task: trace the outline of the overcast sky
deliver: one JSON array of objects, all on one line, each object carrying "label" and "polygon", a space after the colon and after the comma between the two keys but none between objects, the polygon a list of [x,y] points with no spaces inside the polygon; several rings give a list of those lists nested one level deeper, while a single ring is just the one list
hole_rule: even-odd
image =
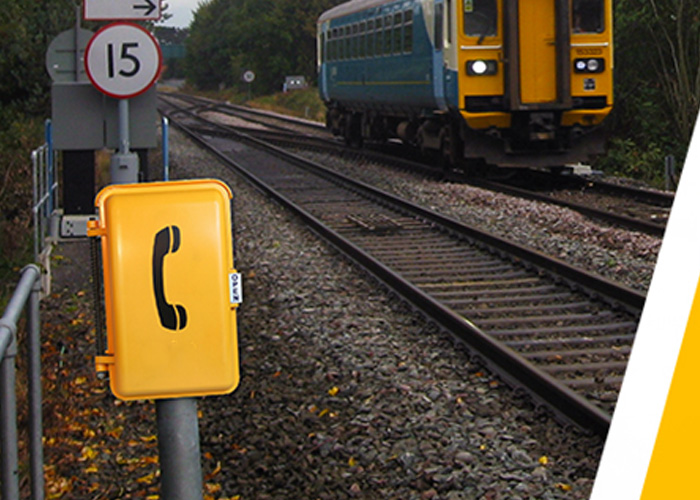
[{"label": "overcast sky", "polygon": [[163,25],[177,27],[188,27],[192,20],[192,15],[194,11],[200,3],[205,3],[205,0],[163,0],[163,3],[167,3],[169,6],[166,12],[173,15],[173,17],[166,21]]}]

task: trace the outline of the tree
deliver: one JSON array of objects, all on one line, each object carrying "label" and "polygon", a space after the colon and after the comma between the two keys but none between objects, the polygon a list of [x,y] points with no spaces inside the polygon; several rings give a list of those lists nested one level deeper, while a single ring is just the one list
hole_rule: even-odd
[{"label": "tree", "polygon": [[630,150],[641,153],[657,150],[659,154],[651,155],[650,160],[661,164],[663,155],[673,153],[680,157],[684,156],[694,127],[700,101],[700,4],[694,0],[615,0],[616,98],[613,114],[608,125],[614,137],[628,144]]},{"label": "tree", "polygon": [[71,27],[76,15],[75,6],[72,1],[58,0],[43,1],[37,0],[5,0],[0,11],[0,107],[17,107],[32,114],[45,114],[48,109],[48,92],[50,80],[45,68],[45,53],[51,40],[59,33]]},{"label": "tree", "polygon": [[212,0],[207,3],[201,4],[195,13],[187,46],[187,78],[200,88],[214,88],[222,84],[229,86],[242,86],[241,77],[245,71],[250,70],[256,72],[255,93],[270,93],[280,89],[286,75],[303,74],[312,82],[315,78],[316,20],[325,9],[343,2],[338,0]]}]

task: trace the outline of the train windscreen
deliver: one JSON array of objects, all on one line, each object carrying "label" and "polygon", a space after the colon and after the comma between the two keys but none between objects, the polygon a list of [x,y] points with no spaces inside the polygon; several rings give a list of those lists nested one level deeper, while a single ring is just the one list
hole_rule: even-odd
[{"label": "train windscreen", "polygon": [[468,36],[477,36],[481,38],[489,36],[496,36],[498,27],[498,17],[497,0],[464,0],[464,33]]},{"label": "train windscreen", "polygon": [[574,33],[601,33],[605,30],[604,15],[604,0],[573,0],[572,7],[572,27]]}]

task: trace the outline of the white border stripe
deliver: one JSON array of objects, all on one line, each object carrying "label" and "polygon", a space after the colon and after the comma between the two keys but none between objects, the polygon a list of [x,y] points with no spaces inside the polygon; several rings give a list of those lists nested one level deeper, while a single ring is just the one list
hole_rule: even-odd
[{"label": "white border stripe", "polygon": [[593,489],[591,500],[614,500],[640,499],[672,378],[700,274],[700,155],[700,127],[696,127],[654,274],[618,402]]}]

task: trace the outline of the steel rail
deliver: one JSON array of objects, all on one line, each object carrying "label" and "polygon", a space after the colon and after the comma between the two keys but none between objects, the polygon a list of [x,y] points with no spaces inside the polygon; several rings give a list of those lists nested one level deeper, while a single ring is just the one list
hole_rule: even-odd
[{"label": "steel rail", "polygon": [[[492,338],[468,320],[457,314],[416,286],[406,281],[389,267],[378,261],[350,240],[330,228],[316,217],[276,190],[268,186],[259,178],[240,165],[225,152],[214,147],[184,124],[178,122],[173,113],[165,113],[186,133],[240,173],[262,191],[273,197],[300,217],[315,231],[417,307],[458,338],[462,340],[481,356],[488,366],[514,386],[527,386],[536,400],[542,401],[562,412],[569,419],[599,434],[606,434],[610,421],[610,415],[543,371],[536,368],[522,356]],[[560,261],[553,260],[542,254],[491,235],[485,235],[456,221],[434,213],[359,182],[317,166],[309,166],[308,162],[274,147],[261,145],[256,139],[237,135],[237,139],[266,149],[271,154],[284,157],[285,161],[304,165],[306,169],[316,170],[321,176],[342,179],[342,183],[351,183],[355,189],[369,190],[373,193],[370,197],[380,197],[416,214],[416,218],[423,218],[469,238],[478,238],[495,248],[514,255],[519,259],[531,262],[589,290],[591,294],[607,297],[611,302],[624,303],[627,308],[638,312],[644,302],[644,296],[638,292],[592,275]]]},{"label": "steel rail", "polygon": [[[463,176],[456,172],[449,174],[450,181],[465,182],[475,186],[515,196],[565,207],[595,219],[655,236],[663,237],[665,230],[665,224],[633,217],[575,202],[567,201],[562,199],[504,183],[470,176]],[[601,181],[587,181],[577,179],[581,182],[585,182],[598,190],[609,192],[617,196],[633,197],[650,203],[671,204],[673,199],[672,195],[624,186],[619,186]],[[300,125],[312,126],[292,118],[287,119],[261,111],[248,109],[197,97],[176,95],[177,98],[190,102],[199,103],[203,102],[207,109],[216,109],[227,114],[238,116],[247,115],[266,117]],[[391,162],[402,168],[418,171],[424,174],[444,176],[444,172],[417,162],[365,149],[360,151],[353,149],[353,153],[365,155],[378,161]],[[308,138],[296,140],[291,136],[282,136],[274,137],[274,133],[251,129],[247,132],[254,137],[264,137],[279,143],[295,144],[300,147],[307,147]],[[311,147],[328,149],[335,154],[339,153],[340,144],[329,142],[324,146],[322,139],[316,139]],[[254,123],[261,124],[280,131],[289,130],[277,125],[273,125],[263,119],[243,118]]]},{"label": "steel rail", "polygon": [[550,196],[525,189],[485,180],[472,180],[471,183],[476,186],[509,194],[520,197],[557,205],[571,209],[589,217],[593,218],[649,234],[654,236],[663,237],[665,230],[665,224],[656,223],[604,210],[578,203],[563,200]]}]

